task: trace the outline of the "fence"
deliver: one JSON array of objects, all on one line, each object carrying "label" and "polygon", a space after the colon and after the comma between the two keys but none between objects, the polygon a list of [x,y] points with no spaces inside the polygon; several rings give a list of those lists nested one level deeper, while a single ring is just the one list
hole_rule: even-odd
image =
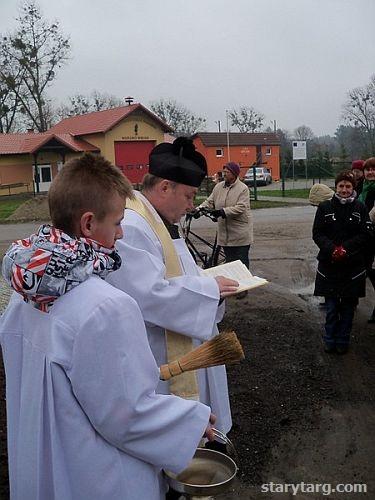
[{"label": "fence", "polygon": [[[27,188],[27,192],[29,192],[29,189],[30,183],[25,183],[19,182],[21,183],[1,184],[0,185],[0,196],[6,195],[17,194],[26,192],[25,189],[19,189],[22,188]],[[17,192],[18,193],[11,192],[11,190],[16,190]],[[3,190],[8,190],[8,192],[4,192]]]},{"label": "fence", "polygon": [[314,158],[305,161],[301,160],[295,162],[291,161],[288,163],[282,161],[281,168],[281,177],[285,179],[313,179],[313,181],[319,182],[323,178],[334,178],[340,171],[351,169],[351,161],[337,161],[333,162],[324,159],[322,160]]}]

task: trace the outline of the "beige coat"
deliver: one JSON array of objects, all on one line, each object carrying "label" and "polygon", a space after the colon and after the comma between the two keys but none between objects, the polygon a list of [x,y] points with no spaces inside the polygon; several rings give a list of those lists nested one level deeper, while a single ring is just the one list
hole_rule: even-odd
[{"label": "beige coat", "polygon": [[224,181],[217,184],[206,201],[201,204],[200,207],[208,207],[216,210],[223,209],[227,217],[218,219],[218,244],[222,246],[242,246],[251,244],[253,240],[253,226],[250,205],[249,189],[241,180],[237,179],[233,184],[227,187]]}]

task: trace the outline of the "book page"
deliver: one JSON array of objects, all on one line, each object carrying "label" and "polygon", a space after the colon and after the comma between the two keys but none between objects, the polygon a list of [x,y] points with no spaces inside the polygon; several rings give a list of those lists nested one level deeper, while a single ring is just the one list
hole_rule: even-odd
[{"label": "book page", "polygon": [[235,293],[237,293],[257,287],[268,283],[268,281],[262,278],[253,275],[247,268],[240,260],[235,260],[237,261],[230,262],[214,267],[202,270],[201,269],[201,273],[205,276],[212,276],[210,277],[223,276],[235,280],[239,283],[239,287]]}]

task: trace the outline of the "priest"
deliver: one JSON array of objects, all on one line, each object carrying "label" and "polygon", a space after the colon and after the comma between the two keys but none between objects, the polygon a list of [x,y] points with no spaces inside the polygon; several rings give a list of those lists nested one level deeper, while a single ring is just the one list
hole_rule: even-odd
[{"label": "priest", "polygon": [[[110,283],[125,291],[137,301],[145,321],[149,343],[158,365],[172,361],[218,333],[217,323],[221,321],[224,311],[223,297],[236,292],[238,282],[222,277],[213,278],[202,276],[179,232],[177,224],[182,216],[193,209],[195,196],[202,181],[207,174],[206,158],[196,151],[192,141],[186,138],[177,138],[173,144],[161,143],[152,150],[149,159],[149,172],[144,178],[142,192],[136,193],[136,199],[127,204],[122,225],[124,235],[116,245],[124,261],[123,267],[107,278]],[[175,394],[188,399],[196,399],[210,406],[217,419],[216,426],[226,434],[232,426],[225,367],[219,366],[184,374],[168,382],[160,382],[158,392],[165,394]],[[221,443],[217,443],[216,447],[221,448]]]}]

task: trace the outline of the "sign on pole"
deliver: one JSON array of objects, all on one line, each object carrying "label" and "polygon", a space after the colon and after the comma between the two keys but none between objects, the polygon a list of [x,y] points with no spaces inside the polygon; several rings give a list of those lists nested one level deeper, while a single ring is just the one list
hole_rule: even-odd
[{"label": "sign on pole", "polygon": [[293,141],[292,145],[293,147],[293,160],[305,160],[307,159],[306,150],[306,141]]}]

